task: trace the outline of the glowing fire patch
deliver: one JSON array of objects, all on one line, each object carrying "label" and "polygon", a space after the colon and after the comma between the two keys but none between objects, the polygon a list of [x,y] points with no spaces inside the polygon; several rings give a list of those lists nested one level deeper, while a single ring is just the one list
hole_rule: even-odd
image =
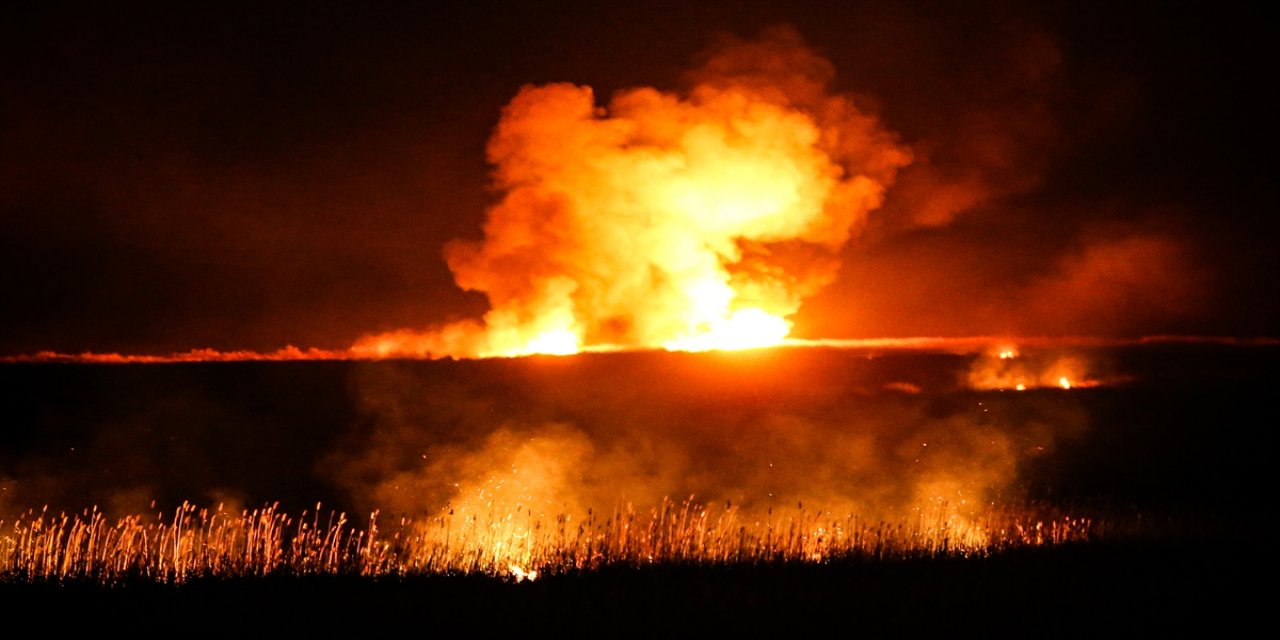
[{"label": "glowing fire patch", "polygon": [[776,346],[782,343],[790,331],[791,323],[785,319],[758,309],[740,309],[724,320],[712,323],[706,332],[668,342],[664,346],[667,350],[680,351],[739,350]]},{"label": "glowing fire patch", "polygon": [[1035,388],[1057,388],[1065,390],[1097,386],[1100,382],[1088,372],[1088,364],[1080,354],[1073,355],[1031,352],[1024,357],[1015,346],[1001,345],[987,350],[973,362],[967,376],[970,388],[985,390],[996,390],[1013,389],[1020,391]]},{"label": "glowing fire patch", "polygon": [[578,353],[580,349],[579,338],[573,331],[565,329],[546,331],[537,336],[526,344],[524,348],[508,355],[530,355],[534,354],[555,355],[570,355]]},{"label": "glowing fire patch", "polygon": [[527,580],[530,581],[535,581],[539,576],[539,572],[535,569],[531,569],[527,570],[515,564],[509,564],[508,568],[511,574],[517,583]]}]

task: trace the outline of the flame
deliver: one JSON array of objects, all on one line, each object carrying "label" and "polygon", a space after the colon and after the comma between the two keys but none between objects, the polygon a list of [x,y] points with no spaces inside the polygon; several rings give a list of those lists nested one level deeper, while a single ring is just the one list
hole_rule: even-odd
[{"label": "flame", "polygon": [[705,332],[670,341],[664,344],[665,349],[679,351],[738,350],[775,346],[781,344],[790,331],[791,323],[784,318],[755,308],[737,310],[726,320],[715,319],[709,322]]},{"label": "flame", "polygon": [[517,583],[527,580],[531,582],[537,580],[539,573],[536,569],[531,569],[527,570],[517,564],[511,563],[507,567]]},{"label": "flame", "polygon": [[[69,580],[117,587],[142,581],[173,584],[208,578],[261,578],[269,575],[390,577],[477,574],[510,577],[517,583],[552,575],[623,566],[637,567],[658,564],[721,566],[752,564],[775,567],[781,562],[821,564],[838,557],[890,559],[948,558],[957,555],[983,555],[1014,548],[1086,542],[1107,534],[1107,523],[1025,507],[986,507],[967,517],[935,500],[908,520],[865,524],[855,516],[797,510],[795,514],[774,516],[762,521],[743,521],[732,507],[720,512],[688,503],[666,501],[647,518],[631,510],[564,528],[564,516],[557,516],[535,541],[521,540],[528,548],[527,559],[517,564],[483,552],[486,547],[503,547],[503,541],[475,528],[458,532],[458,539],[440,541],[421,534],[424,523],[405,518],[383,529],[376,510],[363,529],[340,513],[316,511],[290,515],[274,504],[255,509],[201,508],[187,501],[173,512],[109,517],[96,506],[74,513],[31,510],[12,519],[0,519],[0,579],[7,583]],[[430,523],[427,528],[452,525],[452,517]]]},{"label": "flame", "polygon": [[1101,385],[1101,381],[1089,375],[1087,362],[1079,355],[1069,355],[1034,353],[1023,359],[1016,346],[999,345],[986,350],[984,354],[973,362],[967,374],[967,381],[971,388],[982,390],[997,390],[1012,389],[1023,391],[1032,388],[1059,388],[1065,390]]},{"label": "flame", "polygon": [[789,29],[778,29],[755,41],[727,45],[691,74],[686,90],[670,92],[644,87],[621,91],[600,107],[591,88],[567,83],[524,87],[505,108],[487,150],[501,199],[489,209],[480,240],[456,240],[445,246],[445,258],[460,288],[485,294],[491,307],[481,320],[365,336],[351,350],[365,356],[483,357],[566,353],[614,347],[696,350],[754,348],[782,343],[803,300],[834,279],[838,252],[868,213],[879,207],[885,189],[911,156],[874,118],[861,111],[850,97],[827,91],[835,69]]},{"label": "flame", "polygon": [[553,355],[569,355],[579,352],[579,339],[575,332],[565,329],[559,329],[545,332],[536,337],[527,344],[528,353],[541,353]]},{"label": "flame", "polygon": [[[161,354],[130,354],[95,352],[67,353],[47,350],[28,354],[0,356],[0,363],[152,364],[209,362],[366,360],[443,353],[441,345],[455,343],[470,327],[450,324],[451,333],[431,334],[405,330],[369,336],[348,349],[301,348],[289,346],[273,351],[199,349]],[[1011,360],[1020,357],[1017,350],[989,349],[993,336],[967,336],[963,337],[912,337],[853,339],[833,339],[761,338],[755,346],[779,344],[795,347],[846,349],[873,352],[890,351],[933,351],[959,354],[988,353],[992,359]],[[1271,347],[1280,345],[1280,339],[1266,337],[1244,338],[1228,336],[1158,335],[1135,338],[1063,337],[1024,337],[1019,339],[1024,345],[1047,349],[1120,347],[1169,344],[1199,344],[1241,347]],[[507,355],[527,355],[537,353],[565,355],[583,351],[602,352],[623,350],[615,345],[599,344],[585,345],[572,329],[547,329],[529,341],[530,349],[512,351]],[[999,376],[985,360],[971,372],[971,382],[975,388],[988,389],[1009,388],[1008,378]],[[1124,377],[1078,379],[1084,373],[1075,361],[1068,359],[1058,364],[1075,362],[1072,370],[1065,372],[1074,387],[1087,387],[1126,381]],[[760,320],[758,334],[768,334],[769,321]],[[1046,372],[1050,386],[1057,384],[1054,369]],[[747,309],[743,323],[749,322],[756,312]],[[715,327],[705,327],[703,334],[713,333]],[[672,350],[692,348],[677,344]],[[1013,353],[1010,357],[1000,357],[1005,353]],[[736,344],[753,344],[744,340]],[[727,346],[707,349],[735,348]]]}]

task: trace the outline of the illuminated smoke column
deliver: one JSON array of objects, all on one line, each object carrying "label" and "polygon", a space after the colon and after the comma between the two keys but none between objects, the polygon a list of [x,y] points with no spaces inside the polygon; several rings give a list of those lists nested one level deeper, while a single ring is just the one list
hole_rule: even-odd
[{"label": "illuminated smoke column", "polygon": [[835,278],[838,250],[881,199],[896,170],[910,161],[909,152],[849,98],[826,90],[835,70],[788,29],[774,29],[755,42],[730,42],[715,50],[704,65],[688,75],[688,89],[674,94],[647,87],[619,91],[602,107],[589,87],[566,84],[524,87],[505,108],[487,150],[501,198],[488,212],[481,241],[454,240],[445,247],[445,257],[461,288],[486,294],[490,308],[481,322],[465,321],[420,331],[408,329],[361,338],[353,348],[357,354],[379,356],[481,357],[538,353],[572,353],[594,346],[660,347],[685,350],[763,346],[784,339],[803,300]]},{"label": "illuminated smoke column", "polygon": [[[753,531],[801,531],[817,536],[837,518],[844,533],[866,526],[923,527],[960,543],[980,545],[999,538],[1000,514],[1024,515],[1027,465],[1085,434],[1091,419],[1077,392],[1060,389],[1037,393],[937,393],[923,377],[901,378],[860,355],[821,350],[770,349],[746,353],[714,354],[634,353],[476,363],[381,362],[359,368],[351,384],[361,403],[361,426],[320,465],[361,509],[418,519],[424,540],[529,566],[528,548],[539,537],[594,528],[593,522],[611,521],[644,530],[674,502],[677,521],[687,499],[693,514],[708,514],[718,531],[730,525],[722,515]],[[962,385],[963,359],[935,356],[958,367],[935,379]]]}]

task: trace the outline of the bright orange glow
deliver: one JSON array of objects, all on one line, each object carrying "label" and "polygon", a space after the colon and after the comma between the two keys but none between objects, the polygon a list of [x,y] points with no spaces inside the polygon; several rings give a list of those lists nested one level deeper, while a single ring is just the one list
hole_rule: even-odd
[{"label": "bright orange glow", "polygon": [[449,242],[444,256],[460,288],[485,294],[490,306],[483,319],[363,337],[352,350],[370,357],[492,357],[547,353],[562,354],[613,347],[696,350],[757,348],[782,343],[802,302],[836,277],[839,250],[880,202],[898,169],[910,162],[910,152],[850,97],[827,90],[835,70],[789,30],[773,30],[761,41],[728,45],[691,74],[687,89],[671,93],[645,87],[624,90],[601,102],[590,88],[566,83],[524,87],[505,108],[486,150],[502,200],[488,210],[482,238]]},{"label": "bright orange glow", "polygon": [[[206,348],[164,354],[76,353],[41,351],[32,354],[0,356],[0,363],[51,363],[150,364],[194,362],[363,360],[393,357],[426,357],[441,353],[440,345],[457,338],[457,334],[424,334],[406,330],[366,337],[349,349],[328,349],[287,347],[265,352],[246,350],[223,351]],[[855,339],[804,339],[786,338],[774,343],[791,347],[827,348],[870,351],[935,351],[959,354],[992,353],[988,347],[994,338],[990,336],[922,337]],[[1279,346],[1280,338],[1251,338],[1161,335],[1129,339],[1111,339],[1092,337],[1027,337],[1018,339],[1021,344],[1042,349],[1095,348],[1158,344],[1210,344],[1236,346]],[[577,351],[569,351],[570,337],[549,329],[542,338],[535,336],[529,341],[511,349],[508,354],[567,354],[577,352],[604,352],[629,350],[626,346],[603,344],[582,345],[579,341]],[[1085,376],[1079,362],[1068,358],[1057,363],[1063,372],[1048,371],[1048,386],[1058,386],[1057,378],[1067,375],[1073,387],[1092,387],[1107,381]],[[987,389],[1015,388],[1020,383],[1009,378],[971,372],[971,386]],[[1015,358],[999,358],[999,350],[990,359],[1011,360]],[[983,358],[981,368],[992,371]]]},{"label": "bright orange glow", "polygon": [[791,323],[784,318],[770,314],[761,310],[752,308],[736,311],[725,320],[712,322],[705,332],[665,343],[664,347],[669,350],[690,351],[753,349],[779,345],[783,342],[790,330]]},{"label": "bright orange glow", "polygon": [[[982,390],[996,390],[1013,389],[1020,391],[1032,388],[1057,388],[1068,390],[1073,388],[1097,386],[1101,382],[1088,374],[1088,363],[1079,355],[1065,355],[1051,351],[1047,353],[1032,352],[1023,358],[1016,347],[1001,345],[986,350],[982,356],[975,360],[968,371],[967,382],[971,388]],[[1064,345],[1072,341],[1062,341]]]},{"label": "bright orange glow", "polygon": [[509,571],[517,583],[527,580],[532,581],[536,580],[539,576],[539,572],[535,569],[527,570],[513,563],[508,565]]},{"label": "bright orange glow", "polygon": [[523,347],[503,355],[528,355],[535,354],[558,355],[571,355],[579,352],[580,348],[578,335],[572,331],[567,329],[558,329],[545,332],[534,337]]},{"label": "bright orange glow", "polygon": [[[393,576],[478,574],[500,576],[517,582],[611,566],[637,567],[665,563],[711,565],[821,563],[832,557],[920,558],[993,553],[1001,550],[1095,540],[1107,530],[1092,518],[1038,513],[1030,509],[985,507],[968,516],[934,498],[908,519],[864,522],[855,515],[803,510],[761,518],[747,517],[735,507],[717,509],[665,500],[648,514],[629,508],[586,520],[565,512],[531,516],[525,509],[489,512],[478,522],[474,516],[445,515],[428,519],[381,523],[375,510],[362,527],[342,514],[316,512],[293,516],[271,506],[250,510],[204,509],[185,502],[176,512],[109,518],[96,507],[77,513],[28,512],[13,519],[0,519],[0,581],[88,580],[111,584],[142,580],[178,584],[199,578],[261,577],[275,575]],[[505,524],[514,520],[529,525],[512,531]]]}]

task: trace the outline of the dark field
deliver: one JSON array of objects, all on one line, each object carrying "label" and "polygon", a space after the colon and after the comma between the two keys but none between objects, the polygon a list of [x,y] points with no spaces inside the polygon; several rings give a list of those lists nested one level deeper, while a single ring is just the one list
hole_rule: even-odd
[{"label": "dark field", "polygon": [[1266,596],[1250,585],[1267,571],[1257,564],[1268,556],[1256,545],[1210,547],[1197,543],[1146,542],[1023,550],[986,558],[859,562],[807,565],[620,568],[557,576],[518,584],[477,576],[430,576],[376,580],[352,577],[293,577],[202,579],[178,586],[142,582],[109,588],[83,584],[0,584],[0,595],[8,611],[64,611],[71,616],[57,624],[64,629],[100,629],[122,623],[158,633],[199,631],[216,635],[317,632],[351,629],[364,633],[393,633],[425,627],[434,632],[485,634],[538,630],[577,637],[668,636],[737,632],[871,634],[909,637],[943,632],[1005,637],[1181,637],[1215,633],[1241,633],[1268,619]]},{"label": "dark field", "polygon": [[[291,514],[322,505],[364,519],[370,511],[424,517],[465,502],[464,491],[520,465],[541,468],[541,493],[521,493],[522,509],[607,509],[622,500],[645,506],[664,496],[734,504],[748,515],[857,506],[874,521],[912,512],[930,492],[1095,519],[1108,525],[1092,540],[974,554],[828,558],[820,562],[675,562],[552,571],[535,582],[514,583],[509,576],[472,575],[196,577],[176,586],[138,578],[107,587],[90,580],[7,579],[0,586],[0,603],[61,606],[87,621],[117,619],[214,625],[211,629],[322,629],[343,621],[364,629],[410,625],[498,633],[534,629],[577,635],[647,635],[759,628],[912,635],[928,630],[1040,635],[1184,632],[1192,621],[1227,630],[1263,614],[1250,583],[1269,561],[1271,430],[1275,427],[1276,347],[1210,344],[1160,344],[1071,351],[1099,386],[977,391],[964,382],[985,356],[911,352],[863,352],[813,348],[719,354],[644,353],[461,362],[310,362],[143,365],[0,364],[0,537],[26,509],[75,512],[93,505],[111,514],[170,512],[185,499],[204,506],[226,501],[247,509],[275,503]],[[1024,353],[1018,360],[1034,368],[1068,352]]]}]

